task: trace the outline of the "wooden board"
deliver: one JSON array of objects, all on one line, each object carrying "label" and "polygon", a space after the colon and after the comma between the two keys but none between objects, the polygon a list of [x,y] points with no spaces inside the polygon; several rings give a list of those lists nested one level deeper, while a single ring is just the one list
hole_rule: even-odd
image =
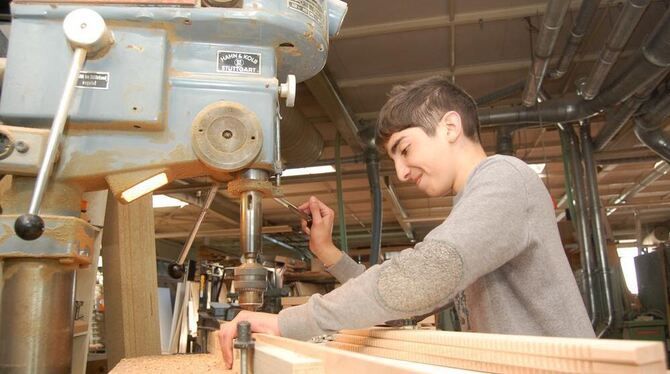
[{"label": "wooden board", "polygon": [[300,354],[287,349],[259,342],[255,344],[253,362],[255,374],[321,374],[325,373],[321,360]]},{"label": "wooden board", "polygon": [[586,339],[552,337],[507,335],[426,330],[402,330],[383,328],[373,328],[364,330],[342,330],[341,334],[370,337],[380,339],[388,339],[437,345],[452,346],[475,349],[485,349],[493,351],[519,353],[531,355],[617,363],[642,365],[661,361],[665,362],[665,354],[663,344],[659,342]]},{"label": "wooden board", "polygon": [[105,303],[106,342],[108,365],[111,369],[123,358],[160,354],[161,350],[157,295],[157,275],[152,200],[151,193],[127,205],[119,204],[111,193],[108,196],[102,244]]},{"label": "wooden board", "polygon": [[328,347],[324,345],[310,343],[262,334],[253,334],[258,344],[265,344],[274,345],[299,354],[321,360],[326,374],[393,374],[426,373],[438,374],[443,373],[471,373],[470,371],[466,371],[404,361],[393,360],[355,353]]},{"label": "wooden board", "polygon": [[[469,350],[468,354],[463,354],[453,347],[441,346],[432,346],[426,344],[388,340],[382,343],[365,340],[371,338],[357,337],[352,338],[362,338],[365,344],[353,344],[357,339],[343,339],[341,335],[336,341],[327,343],[328,346],[360,353],[435,365],[496,373],[519,373],[523,372],[540,373],[548,372],[561,373],[590,373],[629,374],[658,373],[666,369],[663,361],[641,365],[631,365],[548,357],[519,354],[514,354],[507,352],[480,350]],[[385,348],[387,347],[396,347],[397,349]]]},{"label": "wooden board", "polygon": [[[382,348],[336,342],[328,342],[328,346],[348,351],[383,357],[435,365],[481,371],[489,373],[527,373],[531,374],[552,372],[571,373],[633,374],[650,374],[663,373],[665,369],[665,362],[652,363],[638,366],[597,362],[589,362],[585,371],[582,367],[572,371],[567,366],[573,365],[576,360],[562,359],[553,359],[565,361],[566,365],[560,370],[539,369],[526,366],[527,360],[522,360],[514,365],[508,365],[472,360],[442,357],[422,353],[418,353]],[[537,362],[547,359],[546,357],[540,357]],[[507,354],[502,352],[497,352],[498,356]]]}]

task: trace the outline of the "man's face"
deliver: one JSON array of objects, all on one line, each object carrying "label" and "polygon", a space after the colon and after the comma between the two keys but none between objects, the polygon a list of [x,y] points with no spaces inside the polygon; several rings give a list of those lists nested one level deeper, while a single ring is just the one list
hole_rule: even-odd
[{"label": "man's face", "polygon": [[434,136],[427,135],[422,128],[414,127],[397,132],[392,135],[386,145],[386,151],[394,162],[397,175],[400,181],[404,182],[408,181],[416,184],[418,188],[431,197],[444,196],[452,190],[455,177],[452,152],[453,146],[448,140],[447,128],[439,125]]}]

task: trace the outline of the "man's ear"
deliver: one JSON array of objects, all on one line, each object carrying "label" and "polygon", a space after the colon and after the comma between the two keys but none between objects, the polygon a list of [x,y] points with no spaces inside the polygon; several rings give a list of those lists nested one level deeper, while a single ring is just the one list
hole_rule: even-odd
[{"label": "man's ear", "polygon": [[461,118],[458,112],[453,111],[449,111],[443,115],[438,126],[443,127],[443,131],[446,130],[447,141],[454,143],[459,138],[463,131],[462,126]]}]

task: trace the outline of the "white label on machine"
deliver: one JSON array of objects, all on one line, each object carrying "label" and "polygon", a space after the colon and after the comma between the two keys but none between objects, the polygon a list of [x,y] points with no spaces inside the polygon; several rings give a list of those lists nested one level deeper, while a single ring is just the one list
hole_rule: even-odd
[{"label": "white label on machine", "polygon": [[80,88],[101,89],[109,89],[110,72],[102,72],[80,71],[77,82],[76,87]]},{"label": "white label on machine", "polygon": [[258,53],[252,53],[220,50],[217,53],[217,72],[244,74],[261,74],[261,55]]},{"label": "white label on machine", "polygon": [[287,0],[289,8],[297,11],[304,14],[315,21],[320,25],[323,24],[323,19],[324,11],[320,1],[318,0]]}]

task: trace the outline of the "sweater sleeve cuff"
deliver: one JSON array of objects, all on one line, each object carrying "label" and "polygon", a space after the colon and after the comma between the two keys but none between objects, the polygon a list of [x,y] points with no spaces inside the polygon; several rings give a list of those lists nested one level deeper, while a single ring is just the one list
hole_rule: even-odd
[{"label": "sweater sleeve cuff", "polygon": [[357,277],[365,271],[365,266],[361,264],[356,263],[351,257],[343,253],[340,259],[334,264],[326,268],[327,271],[337,279],[340,283],[344,284],[349,279]]},{"label": "sweater sleeve cuff", "polygon": [[302,340],[308,340],[315,336],[326,334],[327,333],[319,328],[310,312],[309,303],[284,309],[278,314],[278,320],[280,336],[293,339]]}]

